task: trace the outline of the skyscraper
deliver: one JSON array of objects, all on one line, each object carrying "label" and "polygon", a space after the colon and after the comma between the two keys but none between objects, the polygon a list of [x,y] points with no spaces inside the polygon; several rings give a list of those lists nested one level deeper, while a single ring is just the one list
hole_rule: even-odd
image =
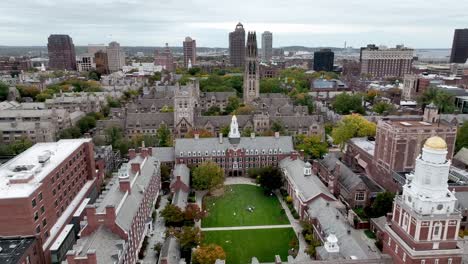
[{"label": "skyscraper", "polygon": [[49,68],[53,70],[76,70],[76,63],[75,50],[72,38],[67,35],[59,35],[53,34],[49,36],[48,41]]},{"label": "skyscraper", "polygon": [[125,64],[125,54],[121,48],[119,43],[114,41],[108,44],[110,45],[107,47],[108,65],[110,73],[115,72],[121,70],[122,68]]},{"label": "skyscraper", "polygon": [[273,38],[272,33],[268,31],[264,31],[266,32],[262,33],[262,43],[261,58],[263,62],[268,62],[271,60],[273,52],[272,44]]},{"label": "skyscraper", "polygon": [[466,29],[456,29],[454,35],[451,53],[450,62],[453,63],[464,63],[467,61],[468,57],[468,28],[464,28]]},{"label": "skyscraper", "polygon": [[245,60],[244,76],[243,91],[244,103],[249,103],[253,101],[259,97],[260,88],[259,77],[259,62],[257,58],[258,54],[256,35],[256,32],[248,32],[247,41],[245,52],[246,53]]},{"label": "skyscraper", "polygon": [[333,70],[334,60],[334,53],[330,50],[332,49],[322,49],[319,51],[315,51],[314,54],[314,61],[313,70],[316,71],[331,71]]},{"label": "skyscraper", "polygon": [[229,35],[229,46],[230,60],[231,64],[235,67],[242,67],[244,66],[245,54],[245,31],[242,24],[239,22],[236,26],[235,31],[231,32]]},{"label": "skyscraper", "polygon": [[193,66],[196,62],[196,41],[189,37],[186,37],[184,42],[183,42],[184,62],[184,67],[187,68],[188,68],[189,64]]}]

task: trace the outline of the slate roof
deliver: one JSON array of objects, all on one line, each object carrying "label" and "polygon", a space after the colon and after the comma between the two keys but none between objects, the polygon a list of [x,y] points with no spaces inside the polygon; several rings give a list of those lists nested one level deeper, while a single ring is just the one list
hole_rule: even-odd
[{"label": "slate roof", "polygon": [[463,147],[460,151],[457,152],[453,159],[457,160],[461,162],[466,165],[468,165],[468,148]]},{"label": "slate roof", "polygon": [[119,253],[122,249],[125,244],[125,240],[122,239],[117,235],[111,232],[108,228],[104,226],[100,226],[92,235],[81,238],[77,242],[72,248],[79,254],[77,255],[86,256],[87,250],[95,250],[97,259],[97,263],[113,263],[118,260],[117,257]]},{"label": "slate roof", "polygon": [[161,263],[162,258],[163,259],[167,260],[166,264],[179,264],[180,258],[180,245],[176,238],[175,237],[171,237],[167,239],[166,239],[161,250],[160,256],[158,262],[159,263]]},{"label": "slate roof", "polygon": [[153,148],[152,149],[152,156],[154,157],[161,162],[174,162],[175,158],[174,149],[174,147],[155,147]]},{"label": "slate roof", "polygon": [[[208,155],[211,155],[212,151],[225,151],[234,147],[229,141],[228,138],[224,138],[221,144],[218,138],[201,138],[197,139],[191,138],[179,138],[175,140],[175,154],[178,158],[183,151],[185,158],[188,151],[195,152],[200,151],[204,157],[205,151],[208,151]],[[277,138],[273,137],[257,137],[253,138],[247,137],[241,137],[237,148],[242,149],[257,150],[261,153],[262,149],[268,152],[269,149],[280,151],[285,154],[292,152],[294,149],[291,136],[281,136]]]},{"label": "slate roof", "polygon": [[170,113],[153,113],[149,112],[151,113],[127,113],[127,128],[132,125],[132,128],[136,128],[136,124],[139,124],[140,128],[144,129],[145,128],[153,128],[159,127],[160,124],[164,122],[165,124],[169,126],[173,126],[174,124],[174,114],[169,112]]},{"label": "slate roof", "polygon": [[304,203],[316,197],[321,194],[328,196],[331,200],[335,200],[334,196],[330,192],[328,189],[320,180],[316,175],[304,176],[304,168],[306,164],[302,160],[298,159],[294,160],[288,157],[280,161],[279,166],[283,171],[286,177],[293,183],[295,188],[299,191],[299,195]]}]

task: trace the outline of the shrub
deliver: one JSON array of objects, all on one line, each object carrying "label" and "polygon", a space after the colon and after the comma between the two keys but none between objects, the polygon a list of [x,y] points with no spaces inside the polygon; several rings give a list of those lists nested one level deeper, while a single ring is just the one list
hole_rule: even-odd
[{"label": "shrub", "polygon": [[293,201],[292,197],[288,195],[286,198],[286,202],[289,204],[291,204]]}]

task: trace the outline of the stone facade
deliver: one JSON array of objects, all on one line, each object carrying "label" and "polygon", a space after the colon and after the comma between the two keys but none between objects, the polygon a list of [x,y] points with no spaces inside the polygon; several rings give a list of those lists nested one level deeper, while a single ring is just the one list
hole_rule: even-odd
[{"label": "stone facade", "polygon": [[260,79],[259,68],[258,53],[256,37],[256,32],[249,32],[247,36],[246,52],[244,74],[243,92],[244,100],[245,105],[250,103],[260,97]]}]

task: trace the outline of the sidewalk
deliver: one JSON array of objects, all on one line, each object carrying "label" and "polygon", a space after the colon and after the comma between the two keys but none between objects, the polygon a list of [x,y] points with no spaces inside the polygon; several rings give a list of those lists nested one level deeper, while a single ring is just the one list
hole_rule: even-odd
[{"label": "sidewalk", "polygon": [[262,229],[266,229],[285,228],[290,228],[293,226],[291,225],[264,225],[260,226],[245,226],[225,227],[221,227],[205,228],[201,228],[202,231],[213,231],[232,230],[243,230]]},{"label": "sidewalk", "polygon": [[157,264],[157,256],[154,250],[154,246],[158,243],[163,244],[165,235],[166,229],[163,218],[160,215],[160,211],[165,207],[168,202],[168,195],[163,195],[165,196],[161,196],[160,206],[156,209],[157,213],[156,219],[153,219],[153,232],[149,234],[148,241],[148,245],[145,252],[145,257],[139,263],[146,264]]}]

